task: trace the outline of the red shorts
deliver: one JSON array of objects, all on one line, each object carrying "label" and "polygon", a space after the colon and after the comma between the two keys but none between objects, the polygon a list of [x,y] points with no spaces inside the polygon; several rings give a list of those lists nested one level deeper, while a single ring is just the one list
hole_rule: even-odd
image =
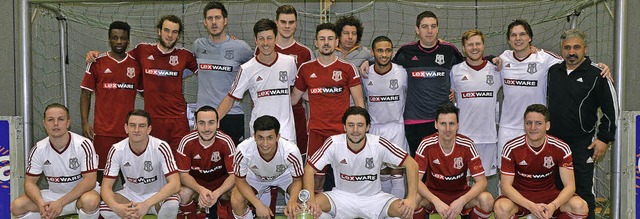
[{"label": "red shorts", "polygon": [[98,156],[98,169],[100,170],[104,170],[108,154],[109,151],[113,144],[114,144],[121,141],[127,137],[114,137],[110,136],[94,135],[93,143],[95,150],[95,151]]},{"label": "red shorts", "polygon": [[[471,189],[467,187],[467,189],[455,191],[441,191],[430,189],[429,191],[432,193],[442,201],[446,204],[449,205],[454,201],[465,194]],[[437,213],[437,212],[433,204],[426,208],[425,209],[428,214],[432,214]],[[473,208],[467,208],[462,210],[461,215],[468,215]]]},{"label": "red shorts", "polygon": [[307,143],[308,139],[307,128],[307,123],[305,111],[301,104],[302,100],[299,103],[293,106],[294,125],[295,125],[297,145],[299,149],[301,154],[304,158],[304,156],[307,152]]},{"label": "red shorts", "polygon": [[[535,203],[550,203],[559,195],[560,191],[558,190],[549,190],[547,191],[534,193],[538,195],[525,195],[523,194],[524,197],[531,201]],[[515,215],[515,216],[520,217],[525,216],[531,214],[531,213],[528,209],[523,207],[519,205],[514,202],[514,204],[518,206],[518,210]],[[553,216],[557,216],[561,213],[560,208],[558,205],[556,210],[553,214]],[[502,195],[496,199],[496,201],[502,198],[507,198],[506,196]],[[578,196],[575,193],[574,196]]]},{"label": "red shorts", "polygon": [[326,130],[322,130],[310,129],[309,131],[309,135],[307,149],[307,156],[310,157],[323,145],[325,140],[331,136],[344,133],[344,131]]},{"label": "red shorts", "polygon": [[200,185],[206,188],[211,191],[215,191],[214,190],[219,188],[224,182],[227,176],[228,177],[235,177],[232,175],[227,175],[226,177],[222,177],[214,180],[212,181],[206,181],[201,179],[195,178],[196,182]]},{"label": "red shorts", "polygon": [[150,135],[165,141],[168,143],[173,150],[175,152],[178,147],[181,140],[185,135],[189,133],[189,128],[188,121],[186,117],[182,118],[175,118],[167,119],[159,118],[161,119],[152,118],[151,128],[152,127]]}]

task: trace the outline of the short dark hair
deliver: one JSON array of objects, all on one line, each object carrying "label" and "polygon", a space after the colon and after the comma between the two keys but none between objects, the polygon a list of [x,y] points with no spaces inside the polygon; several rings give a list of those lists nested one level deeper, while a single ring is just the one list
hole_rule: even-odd
[{"label": "short dark hair", "polygon": [[276,134],[279,134],[280,124],[278,120],[274,117],[269,115],[264,115],[262,116],[257,118],[254,122],[253,126],[254,132],[261,131],[265,131],[274,130]]},{"label": "short dark hair", "polygon": [[439,27],[439,22],[437,17],[433,12],[429,11],[424,11],[418,15],[416,21],[416,27],[418,27],[420,26],[420,22],[425,18],[434,18],[436,21],[436,23]]},{"label": "short dark hair", "polygon": [[356,43],[360,43],[363,34],[363,30],[364,28],[360,20],[354,16],[352,15],[348,15],[350,16],[341,16],[337,19],[336,24],[336,31],[337,35],[341,35],[342,32],[344,27],[348,25],[356,27],[357,33],[357,38]]},{"label": "short dark hair", "polygon": [[366,125],[370,125],[371,121],[371,119],[370,115],[367,110],[361,107],[357,106],[352,106],[348,108],[343,115],[342,120],[343,125],[346,125],[346,121],[348,116],[355,115],[360,115],[364,117],[366,122]]},{"label": "short dark hair", "polygon": [[130,26],[127,22],[119,21],[115,21],[111,23],[109,27],[108,35],[109,39],[111,36],[111,32],[113,29],[117,29],[126,31],[127,35],[127,37],[130,37],[130,31],[131,27]]},{"label": "short dark hair", "polygon": [[219,121],[219,115],[216,109],[208,105],[207,105],[200,107],[194,114],[196,122],[197,122],[198,117],[198,113],[201,112],[215,112],[216,117],[216,121]]},{"label": "short dark hair", "polygon": [[329,30],[333,31],[337,38],[337,34],[336,27],[333,23],[321,23],[323,24],[319,24],[316,28],[316,32],[315,37],[317,40],[318,33],[322,30]]},{"label": "short dark hair", "polygon": [[183,30],[183,25],[182,20],[178,17],[174,15],[166,15],[162,17],[161,17],[158,23],[157,24],[157,29],[162,30],[163,24],[165,21],[169,21],[175,23],[177,23],[179,26],[179,33],[182,34]]},{"label": "short dark hair", "polygon": [[203,11],[203,16],[206,20],[207,14],[207,12],[212,9],[217,9],[221,10],[222,16],[227,19],[228,13],[224,5],[220,2],[214,1],[210,1],[205,7]]},{"label": "short dark hair", "polygon": [[446,103],[439,106],[438,107],[436,111],[436,120],[438,120],[439,115],[449,114],[452,113],[456,115],[456,121],[459,122],[459,108],[457,108],[454,104],[450,103]]},{"label": "short dark hair", "polygon": [[257,38],[257,34],[260,32],[270,30],[274,33],[275,36],[277,36],[277,26],[275,22],[269,19],[263,18],[256,22],[253,28],[254,36],[255,37]]},{"label": "short dark hair", "polygon": [[141,109],[135,109],[131,111],[127,114],[125,124],[128,124],[128,122],[131,116],[139,116],[144,117],[147,119],[148,123],[149,124],[146,124],[150,126],[152,122],[151,119],[151,117],[149,113]]},{"label": "short dark hair", "polygon": [[529,41],[530,45],[533,40],[533,34],[532,29],[530,25],[526,20],[520,19],[516,19],[508,25],[507,36],[507,40],[509,40],[512,29],[516,26],[523,26],[524,29],[527,34],[531,39],[531,41],[530,43]]},{"label": "short dark hair", "polygon": [[283,5],[279,7],[278,7],[276,11],[276,20],[278,20],[280,15],[283,14],[293,14],[297,21],[297,12],[294,6],[290,5]]},{"label": "short dark hair", "polygon": [[379,36],[373,39],[375,40],[372,41],[372,45],[371,46],[372,50],[375,49],[375,44],[379,42],[387,42],[391,43],[391,44],[393,48],[393,43],[390,38],[389,38],[386,36]]},{"label": "short dark hair", "polygon": [[46,113],[49,109],[54,108],[59,108],[63,109],[66,113],[67,118],[71,118],[70,117],[69,111],[67,107],[59,103],[54,103],[47,105],[45,109],[43,114],[43,118],[46,118]]},{"label": "short dark hair", "polygon": [[541,104],[532,104],[527,107],[524,114],[524,118],[526,118],[527,114],[533,112],[539,113],[543,115],[545,117],[545,121],[549,122],[549,116],[548,109],[545,105]]}]

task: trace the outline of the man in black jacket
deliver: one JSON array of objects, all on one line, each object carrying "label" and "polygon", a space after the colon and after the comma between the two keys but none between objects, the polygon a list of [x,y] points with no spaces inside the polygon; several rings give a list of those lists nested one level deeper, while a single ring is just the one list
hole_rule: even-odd
[{"label": "man in black jacket", "polygon": [[[564,140],[570,147],[572,151],[575,176],[576,182],[576,193],[581,197],[586,200],[589,206],[589,218],[594,218],[595,198],[593,191],[593,180],[594,168],[594,163],[604,156],[609,145],[614,139],[616,127],[616,119],[618,115],[618,106],[616,96],[616,92],[612,83],[606,79],[599,76],[601,69],[586,56],[587,44],[584,32],[577,30],[567,30],[561,37],[561,48],[564,61],[551,67],[549,71],[548,84],[548,104],[550,119],[553,124],[548,133]],[[596,126],[598,118],[598,107],[603,112],[600,120],[600,125]]]}]

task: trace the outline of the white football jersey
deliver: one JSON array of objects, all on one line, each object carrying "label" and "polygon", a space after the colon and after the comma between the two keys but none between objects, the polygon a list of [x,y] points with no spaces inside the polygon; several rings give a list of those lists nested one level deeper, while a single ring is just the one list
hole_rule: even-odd
[{"label": "white football jersey", "polygon": [[245,140],[238,145],[236,149],[236,154],[234,158],[234,174],[239,177],[246,177],[249,172],[255,175],[259,181],[266,182],[270,182],[280,177],[293,177],[295,178],[302,177],[303,173],[303,167],[301,155],[297,146],[293,143],[282,138],[279,138],[276,148],[276,152],[273,158],[269,160],[265,160],[260,154],[255,139],[252,137]]},{"label": "white football jersey", "polygon": [[241,99],[245,91],[249,90],[249,92],[254,104],[251,114],[250,127],[252,135],[254,133],[253,128],[253,122],[259,117],[265,115],[270,115],[275,117],[280,122],[281,126],[280,134],[284,138],[296,143],[296,137],[290,95],[290,87],[293,86],[297,72],[295,58],[291,56],[277,53],[276,61],[270,65],[259,62],[256,57],[241,65],[241,68],[229,92],[230,96],[237,100]]},{"label": "white football jersey", "polygon": [[66,147],[60,151],[53,148],[48,137],[36,143],[29,154],[26,172],[27,175],[34,176],[38,176],[44,174],[45,178],[49,185],[49,190],[58,193],[65,194],[71,191],[82,179],[82,174],[94,171],[97,171],[98,158],[95,152],[92,142],[88,139],[72,132],[68,132],[70,139]]},{"label": "white football jersey", "polygon": [[113,145],[109,151],[105,168],[104,177],[116,178],[121,170],[125,180],[124,187],[141,195],[155,193],[167,184],[166,176],[179,172],[178,171],[171,149],[166,142],[152,136],[149,136],[147,147],[141,154],[134,153],[129,144],[129,137]]},{"label": "white football jersey", "polygon": [[495,71],[494,65],[485,60],[482,65],[472,67],[466,61],[453,66],[451,73],[451,87],[455,92],[457,105],[460,109],[459,118],[459,133],[471,138],[476,143],[497,143],[496,111],[498,91],[502,85],[501,74]]},{"label": "white football jersey", "polygon": [[531,54],[527,57],[523,59],[515,58],[513,50],[506,50],[500,56],[503,63],[502,72],[504,97],[500,121],[500,126],[513,129],[523,129],[523,115],[526,107],[532,104],[546,104],[547,77],[549,68],[553,65],[564,61],[561,57],[548,51],[542,50]]},{"label": "white football jersey", "polygon": [[326,165],[331,165],[333,169],[335,179],[336,189],[349,192],[361,196],[369,196],[381,192],[380,172],[381,166],[385,163],[401,166],[408,155],[407,152],[396,146],[385,138],[370,134],[366,134],[365,145],[360,151],[352,151],[347,145],[347,138],[346,133],[332,136],[326,140],[322,147],[308,161],[311,166],[318,171],[322,170]]},{"label": "white football jersey", "polygon": [[369,74],[368,78],[362,78],[362,85],[365,90],[367,106],[368,111],[371,117],[371,124],[399,123],[404,124],[403,114],[406,99],[407,83],[407,73],[405,69],[399,65],[392,63],[391,70],[383,75],[376,73],[372,64],[369,68]]}]

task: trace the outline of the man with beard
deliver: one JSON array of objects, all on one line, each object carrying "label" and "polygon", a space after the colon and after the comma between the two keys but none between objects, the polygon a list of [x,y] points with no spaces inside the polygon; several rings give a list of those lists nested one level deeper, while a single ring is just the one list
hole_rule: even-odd
[{"label": "man with beard", "polygon": [[[110,24],[109,31],[109,44],[112,50],[99,55],[95,62],[88,63],[81,86],[80,108],[81,114],[83,135],[88,138],[93,140],[94,147],[99,158],[98,169],[98,181],[101,181],[102,175],[106,159],[107,153],[112,145],[126,138],[126,134],[124,129],[121,124],[121,119],[126,117],[127,113],[134,109],[136,91],[140,81],[140,67],[138,61],[125,52],[129,44],[130,28],[128,23],[120,21],[115,21]],[[91,96],[95,91],[96,97],[94,111],[94,122],[93,127],[89,122],[89,118],[91,103]]]},{"label": "man with beard", "polygon": [[[358,72],[353,65],[337,57],[334,52],[338,42],[335,25],[330,23],[325,23],[317,26],[315,44],[319,51],[319,55],[317,59],[303,64],[299,69],[295,82],[295,88],[291,96],[292,104],[296,104],[301,98],[304,92],[308,91],[309,101],[310,115],[308,124],[309,136],[307,151],[308,156],[312,156],[321,146],[328,137],[344,132],[344,128],[340,126],[340,119],[345,110],[349,107],[350,96],[357,106],[364,107],[361,84]],[[316,178],[316,190],[320,191],[324,184],[324,172],[320,172]]]},{"label": "man with beard", "polygon": [[[241,40],[233,39],[226,33],[227,21],[228,12],[222,3],[212,1],[207,4],[203,11],[204,20],[203,23],[208,33],[207,37],[200,38],[195,40],[193,52],[197,59],[198,67],[198,82],[197,107],[201,107],[205,105],[213,106],[219,108],[223,100],[228,94],[242,64],[250,60],[254,56],[247,43]],[[238,144],[244,137],[244,113],[239,101],[234,101],[228,113],[220,113],[220,129],[232,137],[235,144]],[[242,93],[238,96],[242,99]]]}]

